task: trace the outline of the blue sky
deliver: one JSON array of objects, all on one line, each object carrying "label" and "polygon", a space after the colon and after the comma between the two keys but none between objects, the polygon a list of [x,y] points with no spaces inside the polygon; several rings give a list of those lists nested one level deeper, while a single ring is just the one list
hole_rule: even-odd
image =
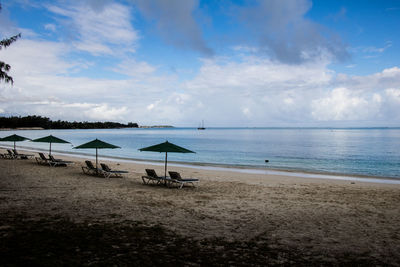
[{"label": "blue sky", "polygon": [[197,126],[202,119],[210,126],[400,126],[400,38],[398,34],[400,23],[400,1],[353,1],[268,0],[264,1],[136,0],[115,1],[111,0],[51,1],[10,0],[2,2],[0,37],[5,38],[21,32],[23,37],[8,48],[0,51],[0,59],[10,64],[15,85],[0,83],[0,115],[41,115],[57,120],[137,122],[141,125],[168,124],[179,126]]}]

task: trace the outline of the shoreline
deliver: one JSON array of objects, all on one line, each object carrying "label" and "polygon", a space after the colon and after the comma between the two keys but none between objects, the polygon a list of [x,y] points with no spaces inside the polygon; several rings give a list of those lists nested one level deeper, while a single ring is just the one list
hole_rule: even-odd
[{"label": "shoreline", "polygon": [[13,130],[17,131],[32,130],[45,130],[44,128],[40,127],[20,127],[16,128],[0,128],[0,131],[15,131]]},{"label": "shoreline", "polygon": [[[271,175],[284,176],[288,176],[296,178],[311,179],[320,179],[335,180],[352,181],[388,184],[400,184],[400,178],[395,177],[373,176],[354,174],[331,173],[327,172],[316,172],[300,170],[275,169],[273,168],[261,168],[256,166],[236,165],[205,163],[188,162],[168,161],[168,166],[180,167],[203,170],[212,171],[230,172],[248,174],[262,175],[266,176]],[[100,155],[98,159],[114,162],[120,162],[138,164],[147,164],[157,166],[164,166],[164,161],[158,160],[152,160]],[[58,150],[52,150],[52,153],[69,157],[75,161],[78,159],[93,159],[93,154],[81,152],[70,152]],[[21,150],[37,153],[38,151],[43,152],[48,152],[48,149],[32,148],[33,147],[20,146]],[[4,146],[12,148],[12,146]]]},{"label": "shoreline", "polygon": [[[316,130],[320,129],[335,130],[364,130],[362,129],[379,130],[386,129],[390,130],[394,129],[395,130],[400,129],[400,126],[381,126],[359,127],[315,127],[309,126],[311,127],[264,127],[260,126],[254,127],[248,126],[250,127],[235,127],[208,127],[206,128],[211,130],[226,129],[270,129],[274,130],[275,129],[279,130],[283,129]],[[195,126],[190,126],[184,127],[169,125],[158,125],[150,126],[142,125],[144,126],[132,127],[123,127],[123,128],[146,129],[154,128],[185,129],[199,129]],[[0,130],[11,131],[28,130],[32,129],[53,130],[83,130],[80,128],[52,129],[47,129],[40,127],[20,127],[16,128],[0,128]],[[121,129],[119,128],[82,128],[84,129],[93,130],[116,129]]]}]

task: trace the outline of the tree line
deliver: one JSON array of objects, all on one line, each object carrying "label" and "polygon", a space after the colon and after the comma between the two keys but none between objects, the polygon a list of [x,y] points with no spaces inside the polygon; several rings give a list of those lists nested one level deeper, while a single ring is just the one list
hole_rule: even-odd
[{"label": "tree line", "polygon": [[0,117],[0,128],[25,128],[40,127],[44,129],[98,129],[121,128],[137,128],[139,124],[130,122],[126,124],[115,122],[79,122],[73,121],[73,122],[57,120],[58,121],[53,121],[47,117],[35,116],[28,116],[22,117],[12,116],[10,117]]}]

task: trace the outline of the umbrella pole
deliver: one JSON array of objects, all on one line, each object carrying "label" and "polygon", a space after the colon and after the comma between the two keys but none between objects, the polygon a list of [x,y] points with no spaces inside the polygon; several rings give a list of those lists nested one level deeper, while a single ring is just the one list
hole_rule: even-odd
[{"label": "umbrella pole", "polygon": [[167,153],[166,151],[165,160],[165,177],[167,177],[166,173],[167,171]]},{"label": "umbrella pole", "polygon": [[51,155],[51,143],[52,145],[51,141],[50,144],[49,155]]},{"label": "umbrella pole", "polygon": [[96,171],[97,173],[98,165],[98,150],[96,147]]},{"label": "umbrella pole", "polygon": [[16,150],[16,141],[14,141],[14,150]]}]

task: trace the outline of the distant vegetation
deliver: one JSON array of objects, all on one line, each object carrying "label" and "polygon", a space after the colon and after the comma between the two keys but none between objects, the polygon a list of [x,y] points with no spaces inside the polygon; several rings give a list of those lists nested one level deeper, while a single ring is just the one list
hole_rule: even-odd
[{"label": "distant vegetation", "polygon": [[57,120],[58,121],[53,121],[46,117],[36,116],[31,116],[19,117],[14,116],[10,117],[0,117],[0,128],[33,128],[39,127],[45,129],[91,129],[126,128],[137,128],[139,124],[131,122],[127,124],[123,124],[115,122],[72,122]]}]

